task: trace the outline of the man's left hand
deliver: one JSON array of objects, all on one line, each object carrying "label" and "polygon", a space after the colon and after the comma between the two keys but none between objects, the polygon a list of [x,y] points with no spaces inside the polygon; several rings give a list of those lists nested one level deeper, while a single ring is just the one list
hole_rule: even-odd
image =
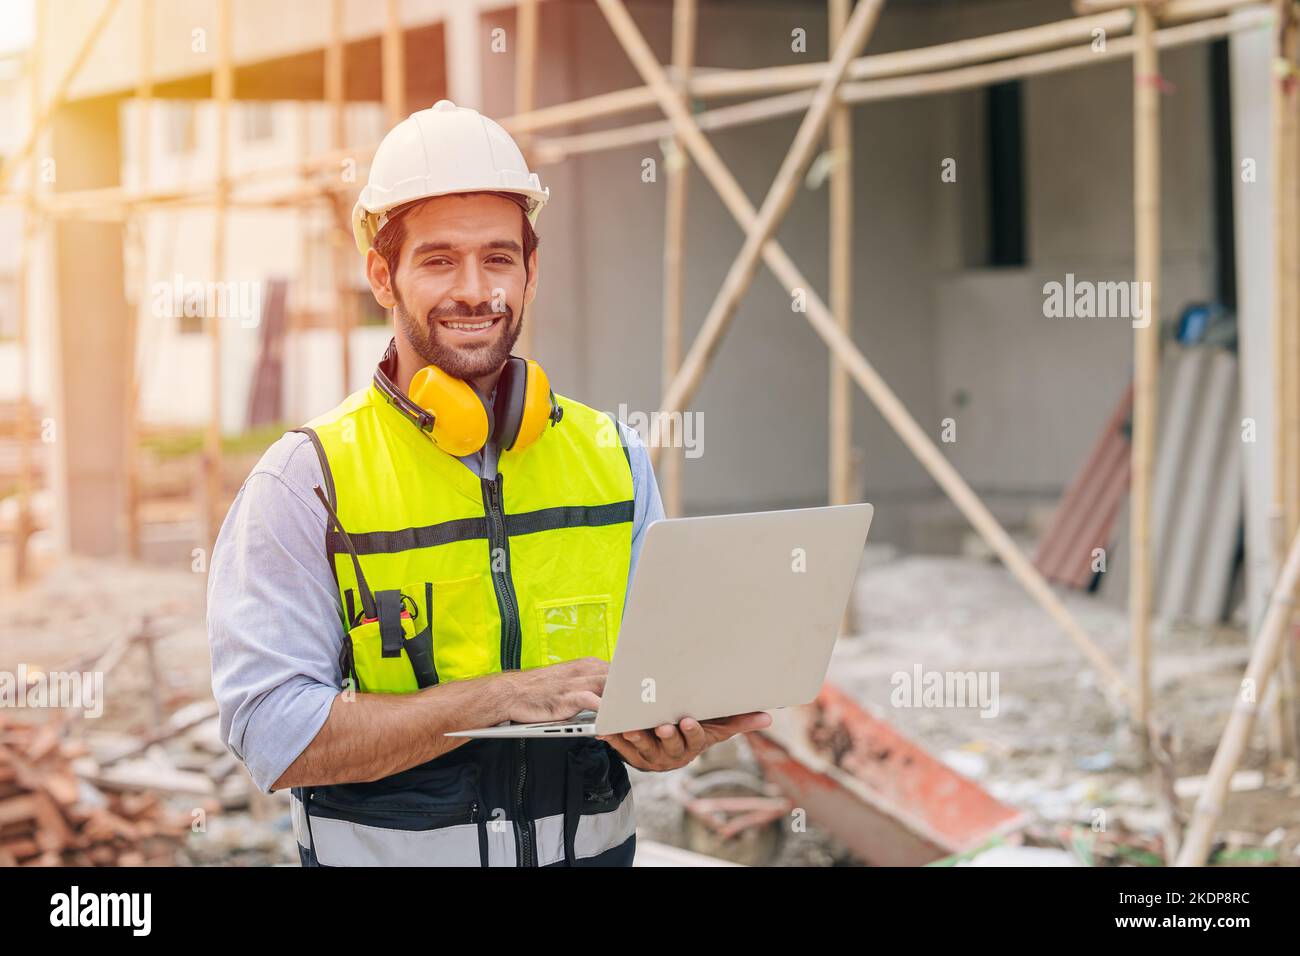
[{"label": "man's left hand", "polygon": [[733,736],[765,728],[772,724],[771,714],[760,711],[700,722],[688,717],[675,724],[664,724],[652,729],[598,736],[607,742],[622,756],[627,764],[639,770],[659,772],[680,768],[691,762],[706,749]]}]

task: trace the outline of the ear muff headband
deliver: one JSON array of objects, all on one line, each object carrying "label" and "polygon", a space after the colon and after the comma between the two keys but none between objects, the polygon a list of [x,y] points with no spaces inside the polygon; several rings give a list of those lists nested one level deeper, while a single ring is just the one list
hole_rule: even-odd
[{"label": "ear muff headband", "polygon": [[495,423],[492,437],[502,451],[511,449],[520,435],[520,427],[526,405],[528,383],[527,364],[524,359],[510,355],[503,368],[497,384],[494,403]]},{"label": "ear muff headband", "polygon": [[541,437],[548,424],[558,423],[563,412],[555,401],[546,373],[537,362],[529,360],[526,364],[526,374],[527,382],[520,419],[520,424],[511,446],[516,449],[523,449]]},{"label": "ear muff headband", "polygon": [[511,356],[504,367],[497,386],[495,405],[497,412],[494,439],[502,450],[522,450],[537,440],[543,433],[548,423],[559,420],[560,411],[553,397],[546,374],[537,362]]}]

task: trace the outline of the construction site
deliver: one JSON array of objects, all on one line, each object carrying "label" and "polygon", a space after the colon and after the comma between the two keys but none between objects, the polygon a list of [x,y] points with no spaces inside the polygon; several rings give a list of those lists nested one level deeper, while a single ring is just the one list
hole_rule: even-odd
[{"label": "construction site", "polygon": [[636,866],[1300,867],[1300,258],[1300,3],[1289,0],[89,0],[0,0],[0,866],[298,866],[290,790],[262,791],[221,735],[209,644],[207,591],[213,544],[248,475],[274,441],[367,386],[395,330],[356,253],[351,214],[386,131],[444,99],[499,121],[550,191],[537,231],[542,278],[514,353],[541,362],[555,391],[615,416],[644,438],[668,518],[871,502],[875,516],[821,694],[668,773],[636,771]]}]

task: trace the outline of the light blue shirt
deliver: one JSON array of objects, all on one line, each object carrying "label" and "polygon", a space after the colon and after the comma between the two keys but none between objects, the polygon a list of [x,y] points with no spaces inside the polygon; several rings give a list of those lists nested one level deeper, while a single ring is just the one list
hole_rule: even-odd
[{"label": "light blue shirt", "polygon": [[[219,707],[221,736],[232,752],[242,760],[256,785],[265,793],[312,741],[326,721],[334,699],[343,686],[338,656],[344,636],[339,591],[323,546],[326,511],[311,489],[322,482],[321,467],[308,435],[289,432],[270,447],[245,480],[222,525],[212,555],[207,594],[207,622],[211,656],[213,692]],[[618,422],[629,450],[634,490],[634,510],[629,589],[647,526],[665,515],[647,449],[635,429]],[[498,450],[490,442],[482,452],[459,458],[478,477],[495,477]]]}]

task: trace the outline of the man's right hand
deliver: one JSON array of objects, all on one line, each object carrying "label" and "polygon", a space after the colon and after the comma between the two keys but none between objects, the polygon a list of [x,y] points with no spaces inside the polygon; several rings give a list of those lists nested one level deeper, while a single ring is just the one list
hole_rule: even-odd
[{"label": "man's right hand", "polygon": [[499,678],[507,683],[508,693],[506,718],[518,724],[567,719],[585,710],[598,710],[609,664],[600,658],[589,657],[528,670],[506,672]]}]

